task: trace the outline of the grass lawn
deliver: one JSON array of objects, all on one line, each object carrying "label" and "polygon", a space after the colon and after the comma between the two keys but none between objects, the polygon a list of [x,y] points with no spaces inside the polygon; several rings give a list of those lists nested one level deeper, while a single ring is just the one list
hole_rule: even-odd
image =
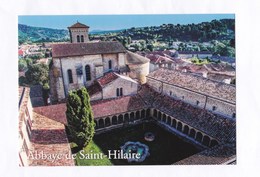
[{"label": "grass lawn", "polygon": [[[120,147],[124,145],[128,141],[138,141],[148,146],[150,154],[143,162],[136,162],[128,163],[127,160],[110,159],[106,158],[94,160],[82,159],[81,160],[78,152],[76,161],[77,165],[168,165],[190,156],[200,151],[195,146],[184,141],[178,137],[170,133],[157,125],[153,123],[146,123],[130,127],[117,129],[94,136],[93,140],[84,150],[84,154],[99,153],[103,153],[107,155],[109,150],[120,150]],[[144,134],[149,131],[155,134],[155,141],[149,142],[144,140]]]}]

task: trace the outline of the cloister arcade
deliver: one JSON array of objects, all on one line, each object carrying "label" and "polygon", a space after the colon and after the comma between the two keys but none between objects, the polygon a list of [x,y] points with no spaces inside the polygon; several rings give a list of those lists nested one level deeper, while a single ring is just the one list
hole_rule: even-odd
[{"label": "cloister arcade", "polygon": [[142,120],[146,118],[147,119],[152,117],[162,124],[166,125],[172,129],[176,131],[184,134],[195,141],[206,146],[211,147],[218,145],[218,141],[201,131],[194,128],[189,125],[158,110],[147,108],[149,109],[145,109],[129,112],[127,112],[119,114],[95,119],[96,127],[96,131],[101,131],[105,129],[109,129],[115,127],[123,126],[125,124],[129,124],[137,122],[141,122]]}]

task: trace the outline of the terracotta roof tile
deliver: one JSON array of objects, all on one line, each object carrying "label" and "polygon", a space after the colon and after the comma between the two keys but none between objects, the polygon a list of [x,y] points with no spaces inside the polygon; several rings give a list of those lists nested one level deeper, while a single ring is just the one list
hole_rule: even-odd
[{"label": "terracotta roof tile", "polygon": [[97,54],[103,54],[118,53],[122,53],[126,52],[126,50],[123,45],[119,42],[115,41],[103,41],[101,42],[95,42],[81,43],[77,43],[57,44],[53,44],[52,47],[52,54],[53,58],[65,57],[74,56],[92,55]]},{"label": "terracotta roof tile", "polygon": [[88,28],[90,27],[86,25],[78,22],[69,27],[67,28]]},{"label": "terracotta roof tile", "polygon": [[175,85],[189,89],[204,94],[219,98],[220,99],[234,103],[235,103],[236,99],[236,88],[232,85],[226,84],[221,82],[215,81],[205,78],[202,77],[195,74],[180,72],[181,71],[171,70],[162,68],[150,73],[148,76],[148,78],[156,79],[166,83]]},{"label": "terracotta roof tile", "polygon": [[202,165],[219,164],[223,164],[231,160],[231,161],[236,159],[236,147],[234,143],[230,144],[222,144],[209,149],[207,149],[199,153],[182,160],[174,164],[175,165]]},{"label": "terracotta roof tile", "polygon": [[121,97],[116,99],[106,100],[100,100],[91,102],[92,109],[94,114],[95,118],[103,117],[116,114],[122,113],[135,110],[146,108],[147,106],[143,101],[139,95],[134,95],[136,96],[129,96]]},{"label": "terracotta roof tile", "polygon": [[98,79],[97,78],[97,82],[101,85],[99,86],[103,87],[109,83],[117,79],[118,77],[119,79],[119,76],[113,72],[108,72],[110,73],[107,73],[102,77]]},{"label": "terracotta roof tile", "polygon": [[34,108],[34,112],[43,116],[48,117],[48,118],[61,123],[63,124],[67,124],[67,121],[65,113],[66,111],[66,104],[64,103],[60,104],[45,106]]},{"label": "terracotta roof tile", "polygon": [[225,141],[230,142],[235,141],[236,135],[236,124],[235,120],[228,119],[223,117],[219,115],[214,114],[206,110],[195,107],[183,102],[179,100],[176,100],[168,96],[160,94],[152,89],[147,85],[143,85],[141,90],[138,92],[146,104],[178,119],[185,123],[186,123],[195,128],[215,138],[220,141]]},{"label": "terracotta roof tile", "polygon": [[87,90],[90,96],[102,91],[102,89],[98,82],[93,82],[95,83],[90,86],[86,88],[88,89]]},{"label": "terracotta roof tile", "polygon": [[[33,155],[43,153],[46,155],[59,155],[60,157],[55,160],[51,159],[37,158],[37,159],[29,157],[29,165],[32,166],[71,166],[75,165],[73,159],[66,158],[71,152],[70,146],[66,135],[65,128],[63,124],[51,119],[50,120],[48,116],[53,114],[47,114],[45,113],[52,110],[56,111],[54,107],[50,106],[51,107],[45,106],[46,110],[42,112],[37,113],[33,111],[33,121],[30,140],[31,142],[31,148],[30,150]],[[38,111],[42,109],[37,109]]]}]

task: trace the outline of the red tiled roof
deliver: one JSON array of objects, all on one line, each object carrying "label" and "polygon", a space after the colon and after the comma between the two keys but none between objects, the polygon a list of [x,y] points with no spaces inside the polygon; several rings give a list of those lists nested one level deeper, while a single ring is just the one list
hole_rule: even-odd
[{"label": "red tiled roof", "polygon": [[235,129],[236,122],[233,120],[225,118],[219,115],[214,114],[208,111],[203,109],[197,108],[181,101],[180,100],[176,100],[168,96],[160,94],[152,89],[147,85],[143,85],[141,91],[140,89],[139,94],[144,101],[152,107],[157,109],[180,120],[185,123],[186,123],[195,128],[221,141],[234,141],[236,136]]},{"label": "red tiled roof", "polygon": [[103,87],[109,83],[117,79],[119,76],[113,72],[110,72],[106,74],[102,77],[98,79],[97,78],[97,82],[101,85],[99,86]]},{"label": "red tiled roof", "polygon": [[63,124],[67,124],[66,113],[66,104],[64,103],[60,104],[53,105],[38,107],[34,108],[34,112],[41,115],[49,118],[50,119],[54,120]]},{"label": "red tiled roof", "polygon": [[[74,160],[65,157],[72,153],[71,152],[70,146],[66,134],[64,125],[54,120],[49,119],[49,117],[45,117],[52,114],[45,114],[46,112],[38,113],[34,112],[33,113],[33,121],[30,142],[31,140],[31,148],[30,150],[32,154],[39,153],[43,152],[44,154],[49,155],[53,154],[57,155],[60,154],[60,158],[55,159],[57,160],[51,159],[45,159],[41,158],[35,159],[36,158],[30,159],[31,156],[29,156],[29,165],[32,166],[73,166],[74,164]],[[55,108],[46,106],[45,108],[47,107],[46,111],[50,111],[50,109],[47,109],[50,108],[54,110],[52,111],[56,111]]]},{"label": "red tiled roof", "polygon": [[81,43],[77,43],[57,44],[53,44],[52,47],[52,54],[53,58],[65,57],[74,56],[92,55],[97,54],[103,54],[118,53],[122,53],[126,52],[126,50],[123,45],[119,42],[115,41],[102,41],[100,42],[95,42]]},{"label": "red tiled roof", "polygon": [[233,159],[233,160],[236,159],[236,149],[235,144],[231,143],[233,144],[225,144],[219,145],[209,149],[207,149],[201,152],[191,156],[176,163],[173,165],[198,165],[223,164]]},{"label": "red tiled roof", "polygon": [[134,95],[136,96],[131,96],[121,97],[116,99],[106,100],[100,100],[91,102],[92,109],[94,114],[95,118],[108,116],[111,115],[122,113],[134,110],[142,109],[147,107],[147,106],[143,101],[139,95]]},{"label": "red tiled roof", "polygon": [[[147,107],[147,106],[139,95],[134,95],[136,96],[129,96],[121,97],[114,99],[102,100],[92,101],[91,104],[93,112],[95,118],[102,117],[115,114],[141,109]],[[65,124],[67,123],[66,116],[66,105],[67,104],[63,103],[62,104],[52,105],[34,108],[34,112],[41,115],[49,118],[58,122]]]},{"label": "red tiled roof", "polygon": [[67,28],[88,28],[90,27],[86,25],[78,22],[69,27]]},{"label": "red tiled roof", "polygon": [[98,82],[95,82],[95,83],[88,87],[87,89],[88,93],[90,96],[102,91],[102,89]]},{"label": "red tiled roof", "polygon": [[203,94],[210,95],[213,97],[217,97],[217,98],[235,103],[236,99],[236,88],[232,85],[227,84],[207,79],[197,75],[189,73],[180,72],[178,71],[161,68],[151,73],[148,76],[148,78],[156,79],[169,84],[173,84],[182,87],[198,92],[202,93]]},{"label": "red tiled roof", "polygon": [[23,55],[23,50],[19,49],[21,50],[18,50],[18,55],[21,56]]}]

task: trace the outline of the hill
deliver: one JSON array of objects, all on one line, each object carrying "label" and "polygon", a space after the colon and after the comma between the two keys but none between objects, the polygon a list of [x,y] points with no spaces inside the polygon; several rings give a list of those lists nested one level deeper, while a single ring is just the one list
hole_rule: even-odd
[{"label": "hill", "polygon": [[43,42],[68,41],[69,39],[69,34],[68,30],[61,29],[57,29],[38,27],[34,27],[26,25],[20,24],[18,24],[18,34],[19,44],[26,42]]},{"label": "hill", "polygon": [[[222,19],[220,20],[213,20],[210,22],[204,22],[197,24],[189,24],[185,25],[175,24],[163,24],[159,26],[141,27],[135,28],[135,27],[128,29],[123,30],[117,33],[116,36],[121,37],[129,37],[133,40],[152,40],[168,42],[178,41],[182,41],[186,42],[191,41],[207,42],[213,40],[229,40],[234,39],[235,35],[235,19]],[[106,38],[115,37],[115,34],[114,35],[106,36]]]}]

